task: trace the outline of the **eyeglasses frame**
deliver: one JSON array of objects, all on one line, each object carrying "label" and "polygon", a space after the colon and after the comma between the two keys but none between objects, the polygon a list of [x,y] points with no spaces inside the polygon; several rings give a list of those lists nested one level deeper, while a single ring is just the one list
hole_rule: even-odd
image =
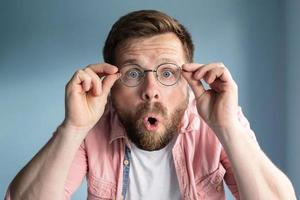
[{"label": "eyeglasses frame", "polygon": [[[135,65],[139,68],[143,70],[142,73],[142,81],[141,81],[136,85],[132,86],[128,85],[124,82],[122,78],[120,80],[125,86],[130,87],[136,87],[143,83],[144,82],[146,73],[151,72],[155,72],[155,77],[157,81],[161,84],[165,86],[172,86],[176,84],[179,80],[181,76],[182,68],[175,63],[169,62],[165,62],[167,63],[162,63],[157,66],[154,70],[146,69],[144,70],[140,65],[136,64],[131,64],[133,63],[122,65],[122,68],[128,65]],[[167,64],[171,64],[177,66],[177,67],[180,71],[179,70],[179,75],[177,79],[174,83],[170,85],[164,84],[158,79],[158,73],[157,75],[158,68],[162,66],[162,65],[166,65]]]}]

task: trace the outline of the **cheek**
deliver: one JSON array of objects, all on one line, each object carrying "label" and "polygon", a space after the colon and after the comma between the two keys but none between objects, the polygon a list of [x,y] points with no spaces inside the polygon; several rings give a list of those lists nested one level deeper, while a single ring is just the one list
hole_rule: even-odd
[{"label": "cheek", "polygon": [[175,90],[173,95],[177,97],[178,98],[173,99],[176,100],[178,102],[182,102],[183,99],[187,97],[188,89],[188,85],[186,81],[185,80],[181,80],[178,85],[178,88]]},{"label": "cheek", "polygon": [[185,86],[181,87],[177,90],[172,91],[168,96],[168,101],[165,103],[169,104],[169,105],[172,110],[172,112],[179,107],[179,105],[183,103],[187,97],[187,91],[188,93],[187,87],[188,86],[184,87]]},{"label": "cheek", "polygon": [[120,85],[114,85],[111,92],[112,92],[112,96],[114,100],[114,103],[120,108],[127,108],[134,107],[136,103],[137,96],[136,95],[137,92],[132,88],[127,88],[129,87],[124,88],[124,86]]}]

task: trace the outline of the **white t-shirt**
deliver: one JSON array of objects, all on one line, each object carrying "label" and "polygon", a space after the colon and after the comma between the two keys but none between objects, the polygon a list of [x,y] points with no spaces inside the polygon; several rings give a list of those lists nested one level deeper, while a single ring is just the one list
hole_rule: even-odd
[{"label": "white t-shirt", "polygon": [[160,150],[156,151],[148,151],[142,150],[138,148],[131,142],[131,163],[129,175],[129,185],[128,190],[126,194],[126,200],[140,200],[138,199],[147,200],[159,199],[170,200],[177,200],[181,199],[180,196],[179,186],[175,169],[172,153],[172,148],[175,142],[170,142],[166,147]]}]

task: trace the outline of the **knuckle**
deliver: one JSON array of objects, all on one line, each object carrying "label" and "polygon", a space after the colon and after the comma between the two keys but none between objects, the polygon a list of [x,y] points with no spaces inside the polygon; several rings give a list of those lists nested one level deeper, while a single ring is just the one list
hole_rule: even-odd
[{"label": "knuckle", "polygon": [[91,67],[88,67],[84,69],[85,72],[90,73],[94,73],[94,72]]},{"label": "knuckle", "polygon": [[87,65],[85,69],[89,69],[93,67],[95,65],[91,64],[88,64],[90,65]]},{"label": "knuckle", "polygon": [[228,69],[224,66],[221,66],[220,68],[222,72],[226,74],[230,74]]},{"label": "knuckle", "polygon": [[220,69],[225,71],[227,69],[225,65],[223,64],[225,63],[220,62],[218,63],[216,63],[216,67]]},{"label": "knuckle", "polygon": [[68,91],[70,86],[70,82],[68,82],[65,86],[65,91]]},{"label": "knuckle", "polygon": [[217,62],[218,66],[223,67],[225,68],[225,64],[222,62],[218,62],[218,64]]},{"label": "knuckle", "polygon": [[68,94],[72,91],[74,87],[72,86],[74,85],[70,80],[65,86],[65,93]]},{"label": "knuckle", "polygon": [[89,82],[92,80],[92,79],[88,74],[84,79]]},{"label": "knuckle", "polygon": [[224,66],[220,66],[220,67],[223,71],[227,71],[227,68]]},{"label": "knuckle", "polygon": [[87,72],[91,70],[89,67],[87,67],[82,70],[86,72]]},{"label": "knuckle", "polygon": [[233,81],[232,87],[234,90],[238,90],[238,84],[237,86],[236,82]]},{"label": "knuckle", "polygon": [[237,83],[234,82],[234,86],[236,90],[237,89],[238,91],[238,87]]},{"label": "knuckle", "polygon": [[75,75],[79,75],[83,73],[83,70],[82,69],[78,69],[75,73]]}]

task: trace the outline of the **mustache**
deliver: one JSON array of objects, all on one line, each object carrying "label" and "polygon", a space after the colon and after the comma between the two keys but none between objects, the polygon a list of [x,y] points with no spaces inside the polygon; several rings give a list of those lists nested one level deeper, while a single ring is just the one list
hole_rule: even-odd
[{"label": "mustache", "polygon": [[159,102],[154,102],[156,103],[142,103],[137,106],[136,111],[137,109],[136,116],[142,117],[140,116],[142,116],[149,112],[154,112],[152,113],[163,115],[161,116],[166,116],[167,114],[167,108],[164,106]]}]

